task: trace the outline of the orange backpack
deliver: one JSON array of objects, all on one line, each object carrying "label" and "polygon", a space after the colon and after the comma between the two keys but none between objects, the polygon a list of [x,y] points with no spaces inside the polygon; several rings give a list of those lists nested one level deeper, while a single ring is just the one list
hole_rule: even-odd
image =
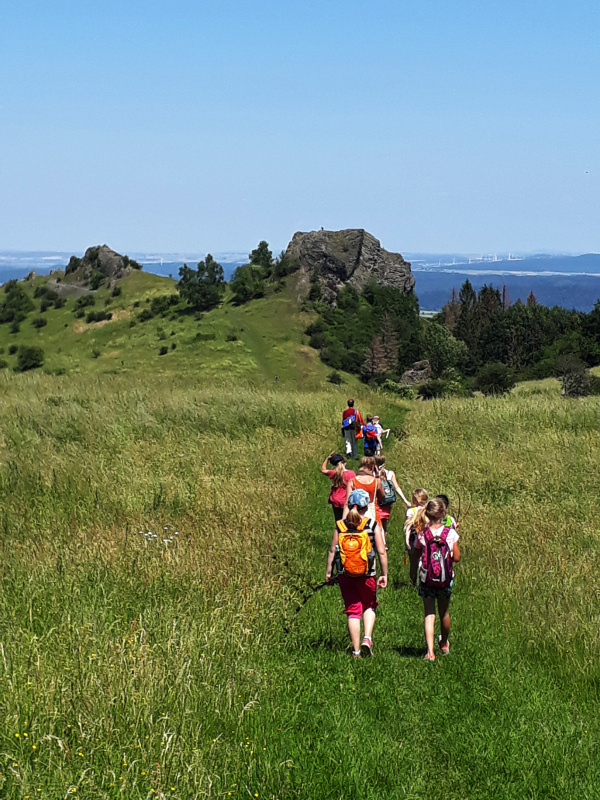
[{"label": "orange backpack", "polygon": [[349,529],[344,521],[337,521],[339,548],[343,573],[353,577],[368,575],[372,569],[375,557],[370,536],[372,529],[368,527],[371,520],[364,516],[356,529]]}]

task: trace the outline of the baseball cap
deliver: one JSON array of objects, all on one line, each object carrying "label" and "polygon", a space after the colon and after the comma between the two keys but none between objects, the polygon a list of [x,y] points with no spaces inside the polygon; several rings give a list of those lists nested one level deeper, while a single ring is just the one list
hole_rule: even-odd
[{"label": "baseball cap", "polygon": [[350,508],[354,506],[361,508],[367,508],[369,504],[370,500],[370,496],[365,490],[361,489],[354,489],[348,498],[348,505]]},{"label": "baseball cap", "polygon": [[332,465],[336,466],[340,463],[345,461],[344,457],[339,454],[335,454],[331,456],[329,460]]}]

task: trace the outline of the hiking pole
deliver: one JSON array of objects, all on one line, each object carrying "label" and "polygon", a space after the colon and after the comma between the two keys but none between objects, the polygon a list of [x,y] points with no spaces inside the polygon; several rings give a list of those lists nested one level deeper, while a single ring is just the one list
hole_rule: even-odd
[{"label": "hiking pole", "polygon": [[285,636],[286,636],[290,633],[291,627],[296,618],[302,609],[306,604],[315,594],[326,586],[332,586],[336,584],[338,580],[337,575],[328,581],[323,582],[314,587],[309,585],[308,585],[311,590],[310,594],[306,595],[301,603],[298,607],[288,625],[284,630]]}]

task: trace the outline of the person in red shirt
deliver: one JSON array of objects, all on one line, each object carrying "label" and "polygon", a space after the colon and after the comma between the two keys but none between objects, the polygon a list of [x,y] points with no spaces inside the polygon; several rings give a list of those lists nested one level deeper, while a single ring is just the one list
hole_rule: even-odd
[{"label": "person in red shirt", "polygon": [[[321,467],[321,472],[331,480],[331,489],[328,502],[332,507],[334,515],[335,521],[341,520],[346,500],[347,488],[348,482],[355,478],[355,473],[351,470],[347,470],[343,456],[332,452],[324,461]],[[328,461],[335,469],[327,469]]]},{"label": "person in red shirt", "polygon": [[354,399],[348,399],[348,408],[343,412],[342,419],[342,433],[345,438],[346,456],[356,460],[357,458],[357,448],[356,439],[357,431],[360,431],[362,436],[362,427],[364,423],[362,416],[359,410],[354,408],[355,404]]}]

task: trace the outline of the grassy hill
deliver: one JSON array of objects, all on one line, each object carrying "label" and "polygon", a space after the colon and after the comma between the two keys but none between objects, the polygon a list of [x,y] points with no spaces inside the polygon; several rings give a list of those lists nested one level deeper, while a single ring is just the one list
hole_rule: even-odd
[{"label": "grassy hill", "polygon": [[[276,374],[282,383],[307,388],[317,386],[326,378],[329,371],[320,361],[316,352],[304,343],[304,330],[311,320],[311,315],[300,311],[290,288],[240,307],[234,307],[228,295],[221,307],[199,318],[180,305],[143,322],[139,320],[140,314],[150,307],[154,298],[175,293],[175,281],[136,270],[118,283],[122,294],[112,298],[110,289],[102,286],[92,295],[96,304],[84,311],[104,310],[112,313],[112,319],[87,324],[85,317],[78,319],[74,316],[76,297],[70,296],[62,309],[49,308],[43,315],[48,324],[37,330],[31,322],[41,314],[33,312],[22,322],[18,333],[11,335],[9,325],[0,325],[0,348],[10,368],[16,363],[16,354],[8,355],[9,347],[22,345],[43,347],[45,354],[44,371],[56,374],[90,373],[117,374],[142,370],[147,373],[202,373],[207,380],[224,377],[261,383],[274,381]],[[36,289],[47,285],[53,279],[45,276],[21,283],[39,311],[41,300],[33,297]],[[160,356],[160,349],[167,347],[167,354]],[[69,282],[63,278],[62,287]]]}]

